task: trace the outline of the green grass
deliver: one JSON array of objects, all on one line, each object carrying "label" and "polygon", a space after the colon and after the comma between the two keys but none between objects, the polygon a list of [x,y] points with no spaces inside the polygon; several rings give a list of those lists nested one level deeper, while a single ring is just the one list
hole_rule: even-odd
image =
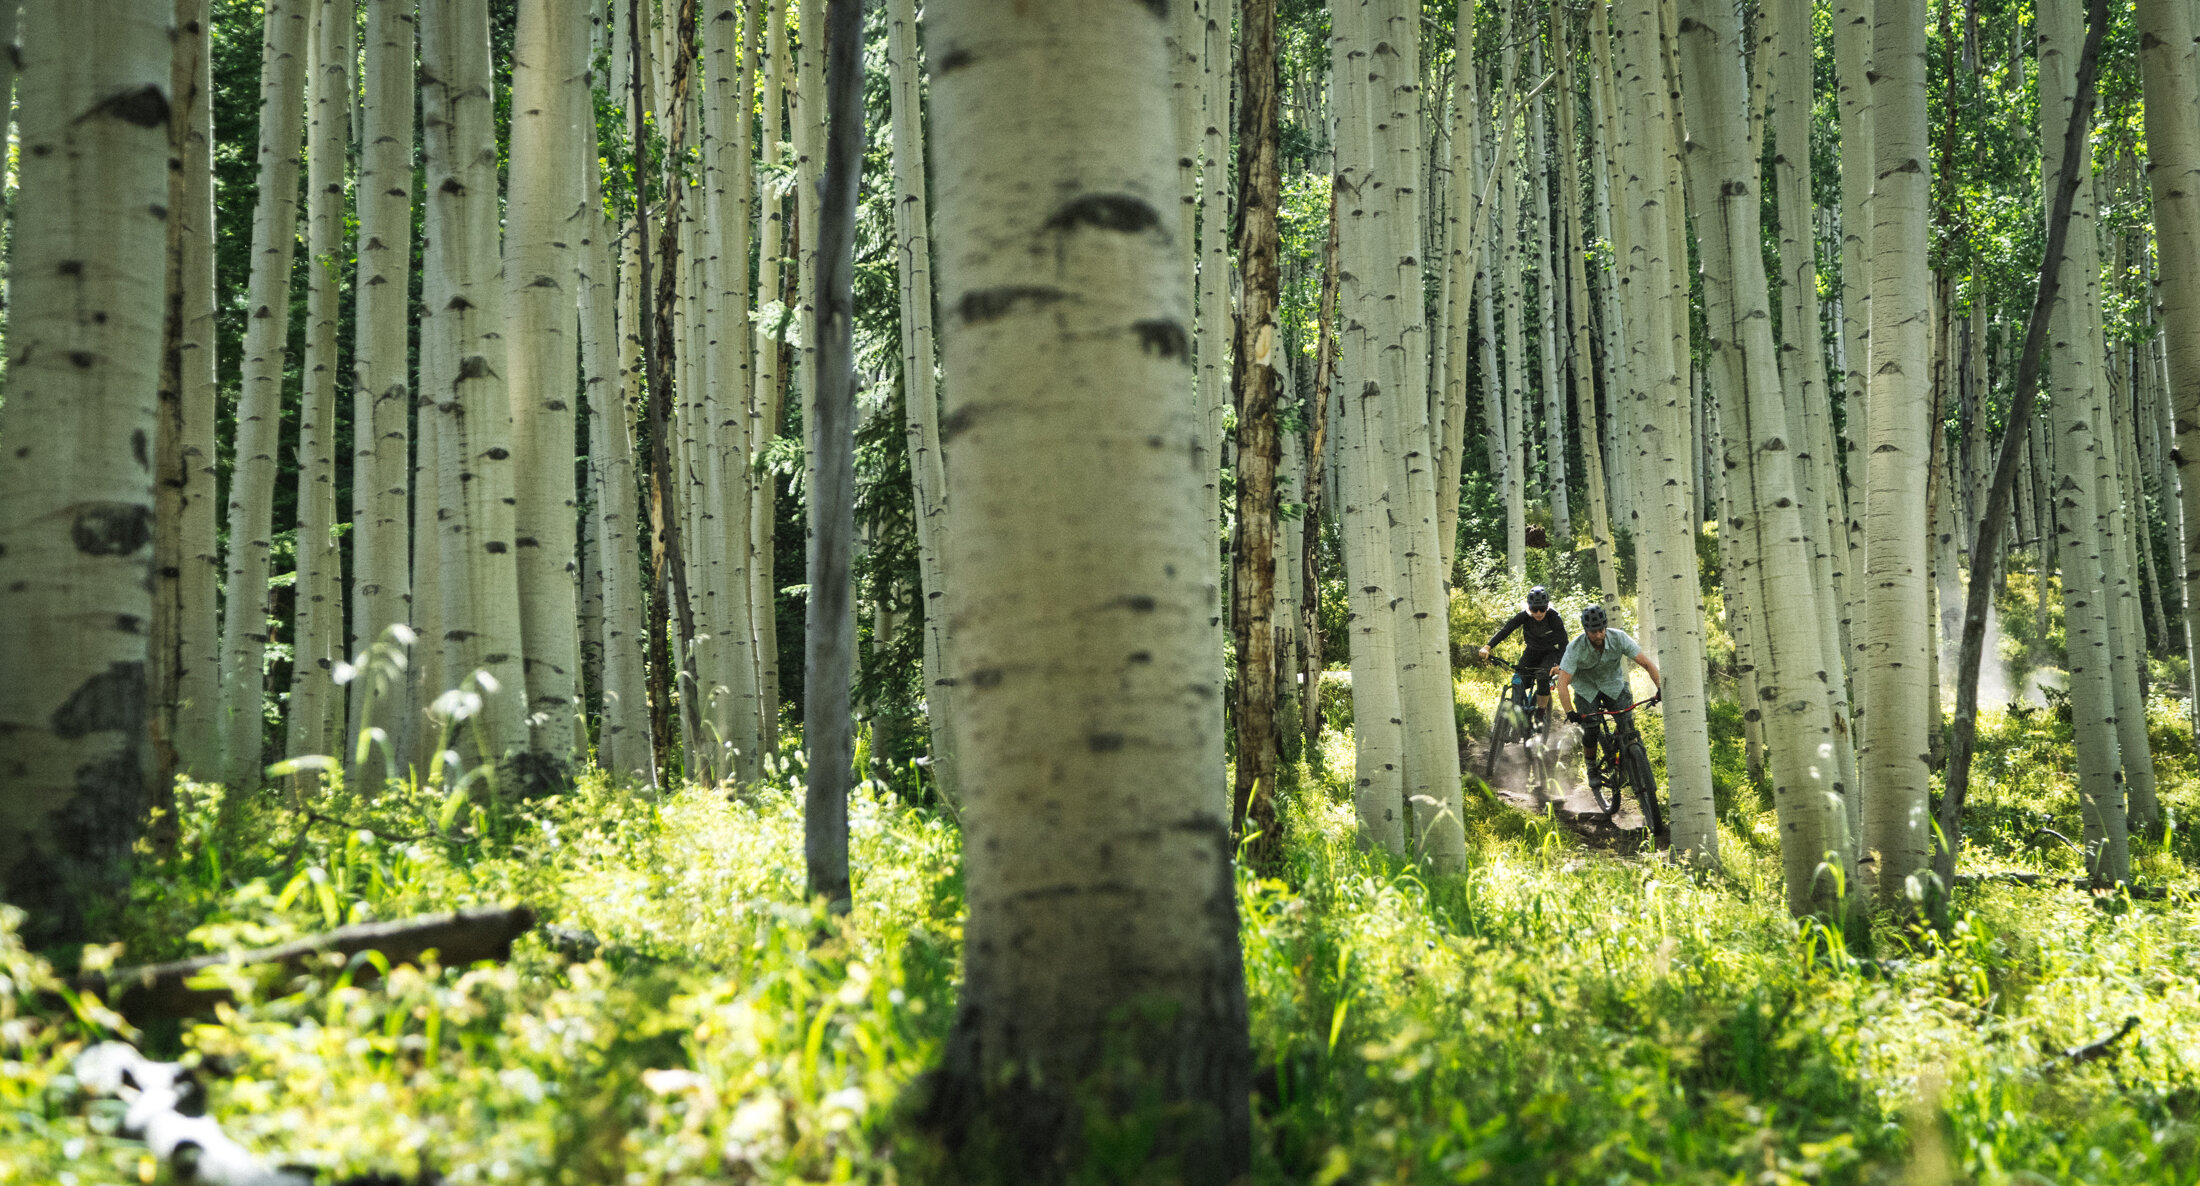
[{"label": "green grass", "polygon": [[[1963,887],[1945,940],[1880,919],[1850,942],[1785,916],[1774,816],[1743,770],[1733,704],[1712,704],[1723,869],[1712,875],[1582,847],[1564,827],[1467,795],[1468,869],[1441,878],[1354,844],[1348,735],[1329,732],[1286,777],[1287,852],[1274,877],[1239,876],[1256,1063],[1256,1182],[2190,1182],[2200,1177],[2200,850],[2184,827],[2200,800],[2185,704],[2157,698],[2149,714],[2163,796],[2178,828],[2134,855],[2141,881],[2186,895],[2170,902],[2108,900],[2002,884]],[[904,1181],[929,1161],[905,1121],[907,1088],[935,1060],[953,1012],[962,902],[952,823],[866,787],[852,810],[856,908],[836,921],[804,902],[799,796],[785,783],[733,799],[692,787],[658,800],[592,782],[564,798],[472,806],[430,792],[394,793],[370,804],[338,792],[307,817],[274,800],[224,806],[210,788],[185,788],[181,856],[143,862],[118,946],[87,953],[120,964],[271,943],[341,923],[516,900],[603,941],[604,955],[576,964],[530,936],[506,964],[396,971],[371,986],[337,978],[244,986],[245,1002],[196,1024],[131,1032],[92,999],[70,1008],[49,993],[53,972],[0,921],[0,1184],[166,1181],[138,1143],[115,1136],[119,1105],[79,1094],[67,1070],[85,1044],[118,1034],[204,1066],[211,1113],[251,1148],[332,1172],[432,1170],[455,1182]],[[1964,867],[2073,874],[2077,857],[2038,829],[2077,833],[2068,723],[2045,708],[1984,715]],[[1460,671],[1461,721],[1482,728],[1502,668]],[[2113,1032],[2130,1015],[2139,1025],[2106,1059],[2077,1065],[2061,1052]]]}]

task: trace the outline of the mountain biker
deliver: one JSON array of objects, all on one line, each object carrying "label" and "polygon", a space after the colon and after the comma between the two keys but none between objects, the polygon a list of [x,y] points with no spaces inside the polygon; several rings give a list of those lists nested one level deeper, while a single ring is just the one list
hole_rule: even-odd
[{"label": "mountain biker", "polygon": [[1536,706],[1539,715],[1547,715],[1553,678],[1558,674],[1557,660],[1568,645],[1569,637],[1561,615],[1550,608],[1548,590],[1541,585],[1528,591],[1525,609],[1515,614],[1479,651],[1482,660],[1488,661],[1492,651],[1517,629],[1523,633],[1523,651],[1515,670],[1524,682],[1532,682],[1536,689]]},{"label": "mountain biker", "polygon": [[[1601,605],[1590,605],[1581,612],[1582,634],[1568,645],[1559,663],[1554,688],[1568,722],[1584,726],[1584,711],[1633,708],[1624,663],[1630,658],[1648,674],[1655,688],[1662,690],[1662,676],[1654,660],[1642,652],[1638,643],[1624,632],[1609,628],[1606,613]],[[1618,730],[1585,730],[1593,748],[1602,737],[1616,743]],[[1576,709],[1573,685],[1577,680],[1584,685],[1583,710]],[[1621,711],[1615,719],[1621,723],[1631,719],[1631,711]],[[1592,752],[1589,756],[1594,761],[1598,755]]]}]

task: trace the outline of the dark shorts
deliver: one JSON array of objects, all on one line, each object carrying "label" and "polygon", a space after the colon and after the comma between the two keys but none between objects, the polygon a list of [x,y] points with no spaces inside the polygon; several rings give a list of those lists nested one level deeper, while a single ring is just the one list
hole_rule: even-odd
[{"label": "dark shorts", "polygon": [[1515,671],[1525,682],[1533,685],[1537,698],[1547,696],[1551,693],[1552,680],[1551,671],[1561,656],[1561,651],[1540,651],[1524,654],[1515,667]]}]

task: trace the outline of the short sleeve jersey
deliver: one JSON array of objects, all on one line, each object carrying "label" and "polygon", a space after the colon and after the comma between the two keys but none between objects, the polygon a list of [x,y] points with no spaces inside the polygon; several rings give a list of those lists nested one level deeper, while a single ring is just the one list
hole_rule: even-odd
[{"label": "short sleeve jersey", "polygon": [[1577,687],[1623,701],[1630,699],[1625,671],[1625,660],[1638,658],[1641,652],[1636,641],[1619,629],[1606,629],[1604,646],[1600,651],[1590,640],[1586,632],[1574,638],[1567,647],[1558,665],[1560,670],[1569,674]]}]

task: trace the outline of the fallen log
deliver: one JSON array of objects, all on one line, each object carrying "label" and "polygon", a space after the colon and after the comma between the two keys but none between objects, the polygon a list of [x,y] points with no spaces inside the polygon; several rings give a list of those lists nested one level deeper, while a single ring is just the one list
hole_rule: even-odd
[{"label": "fallen log", "polygon": [[[526,906],[466,910],[406,920],[355,925],[256,951],[221,953],[181,961],[79,975],[70,982],[75,990],[96,992],[107,1005],[130,1019],[191,1017],[211,1013],[217,1004],[234,999],[229,987],[201,979],[202,974],[219,967],[274,965],[295,972],[333,956],[346,961],[364,951],[378,951],[390,965],[416,964],[432,949],[444,966],[509,959],[511,942],[535,926],[535,914]],[[359,963],[353,970],[354,983],[368,982],[380,974],[372,963]]]}]

